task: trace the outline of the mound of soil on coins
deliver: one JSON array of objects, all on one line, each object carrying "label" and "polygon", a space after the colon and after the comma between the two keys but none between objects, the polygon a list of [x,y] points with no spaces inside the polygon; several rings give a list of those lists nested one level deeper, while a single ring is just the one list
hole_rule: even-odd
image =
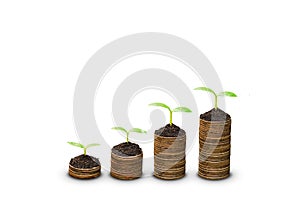
[{"label": "mound of soil on coins", "polygon": [[213,109],[205,113],[200,115],[200,119],[202,119],[208,121],[226,121],[230,119],[231,118],[229,114],[228,114],[222,110],[218,108],[219,109]]},{"label": "mound of soil on coins", "polygon": [[71,159],[69,164],[74,167],[77,168],[82,168],[86,169],[95,167],[100,166],[100,163],[98,159],[94,157],[87,155],[82,155],[84,154],[80,155]]},{"label": "mound of soil on coins", "polygon": [[170,125],[171,124],[167,124],[167,125],[155,131],[155,134],[160,136],[167,137],[176,137],[185,135],[185,131],[179,127],[174,124]]},{"label": "mound of soil on coins", "polygon": [[138,144],[133,143],[129,142],[126,142],[119,144],[113,147],[112,150],[113,153],[122,156],[134,156],[138,155],[142,153],[142,149],[140,148]]}]

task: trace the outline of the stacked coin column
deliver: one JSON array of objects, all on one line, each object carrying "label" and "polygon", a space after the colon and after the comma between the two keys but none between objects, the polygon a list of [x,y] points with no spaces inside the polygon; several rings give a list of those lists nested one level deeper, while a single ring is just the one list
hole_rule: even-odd
[{"label": "stacked coin column", "polygon": [[173,137],[165,137],[154,134],[154,176],[161,179],[168,180],[172,180],[181,178],[185,176],[185,162],[186,164],[185,157],[186,137],[185,132],[183,136]]},{"label": "stacked coin column", "polygon": [[112,152],[111,155],[111,170],[110,174],[114,177],[123,180],[130,180],[140,178],[142,175],[142,165],[143,155],[142,153],[138,155],[134,156],[121,156]]},{"label": "stacked coin column", "polygon": [[90,168],[77,168],[71,165],[69,165],[69,175],[76,178],[81,179],[87,179],[99,177],[101,174],[101,167],[100,165],[96,167]]},{"label": "stacked coin column", "polygon": [[230,173],[230,150],[231,134],[230,136],[231,130],[231,119],[224,121],[207,121],[200,118],[199,137],[199,162],[198,175],[204,178],[214,180],[223,179],[228,177]]}]

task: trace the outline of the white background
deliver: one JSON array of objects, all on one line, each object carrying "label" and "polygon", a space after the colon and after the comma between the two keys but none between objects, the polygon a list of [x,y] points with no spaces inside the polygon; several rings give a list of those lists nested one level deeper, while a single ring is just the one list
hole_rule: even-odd
[{"label": "white background", "polygon": [[[0,169],[1,206],[19,206],[23,205],[38,206],[101,206],[108,205],[131,206],[185,206],[188,202],[195,206],[249,206],[258,205],[299,206],[299,163],[299,85],[297,73],[300,67],[300,2],[296,0],[269,1],[265,0],[189,1],[162,0],[142,1],[76,1],[11,1],[0,2],[0,88],[1,92],[0,125],[1,148],[0,153]],[[105,171],[99,179],[87,181],[73,180],[66,175],[69,159],[81,152],[68,146],[65,142],[77,139],[73,123],[72,104],[75,84],[82,68],[90,57],[104,45],[120,37],[139,32],[166,32],[183,38],[194,44],[207,56],[214,66],[222,81],[224,89],[235,91],[240,96],[236,99],[226,99],[227,111],[233,117],[232,146],[232,176],[226,180],[214,182],[201,179],[196,176],[197,168],[197,143],[189,156],[187,176],[182,180],[167,182],[150,177],[128,182],[114,180]],[[210,100],[199,92],[198,97],[209,105]],[[209,110],[205,107],[198,110]]]}]

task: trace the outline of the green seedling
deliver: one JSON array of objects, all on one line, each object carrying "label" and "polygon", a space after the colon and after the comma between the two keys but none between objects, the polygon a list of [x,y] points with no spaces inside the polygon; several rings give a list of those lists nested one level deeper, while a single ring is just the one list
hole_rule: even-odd
[{"label": "green seedling", "polygon": [[237,97],[237,95],[235,93],[228,91],[221,92],[217,94],[216,92],[209,88],[205,87],[198,87],[193,90],[200,90],[209,92],[213,94],[214,96],[214,107],[216,111],[218,108],[218,97],[223,96],[233,97]]},{"label": "green seedling", "polygon": [[173,112],[192,112],[189,108],[185,107],[178,107],[172,110],[171,109],[170,107],[163,103],[161,103],[155,102],[157,103],[152,103],[148,105],[151,106],[155,106],[162,107],[168,109],[170,116],[170,120],[169,122],[171,127],[173,123],[172,116],[173,118]]},{"label": "green seedling", "polygon": [[89,144],[85,146],[83,144],[74,142],[68,142],[68,144],[69,144],[76,147],[83,148],[84,152],[84,155],[86,155],[86,152],[88,148],[96,146],[97,146],[101,145],[96,143],[90,144]]},{"label": "green seedling", "polygon": [[140,133],[146,133],[144,134],[148,133],[144,130],[137,128],[133,128],[129,130],[124,129],[126,128],[120,127],[114,127],[111,129],[121,131],[125,133],[126,135],[126,141],[128,144],[129,140],[129,135],[131,132]]}]

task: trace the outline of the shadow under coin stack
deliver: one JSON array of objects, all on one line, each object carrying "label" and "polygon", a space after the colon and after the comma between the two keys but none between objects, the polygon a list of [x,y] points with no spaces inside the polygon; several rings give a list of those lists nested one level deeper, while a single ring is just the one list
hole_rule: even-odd
[{"label": "shadow under coin stack", "polygon": [[231,121],[230,117],[224,121],[207,121],[200,118],[199,137],[199,165],[198,174],[200,177],[212,180],[216,180],[223,179],[228,177],[230,173],[230,150],[231,134],[230,136],[231,130]]},{"label": "shadow under coin stack", "polygon": [[181,178],[185,176],[185,162],[186,164],[185,158],[186,136],[185,132],[181,128],[183,135],[175,137],[165,137],[155,134],[154,135],[154,176],[161,179],[168,180],[172,180]]}]

